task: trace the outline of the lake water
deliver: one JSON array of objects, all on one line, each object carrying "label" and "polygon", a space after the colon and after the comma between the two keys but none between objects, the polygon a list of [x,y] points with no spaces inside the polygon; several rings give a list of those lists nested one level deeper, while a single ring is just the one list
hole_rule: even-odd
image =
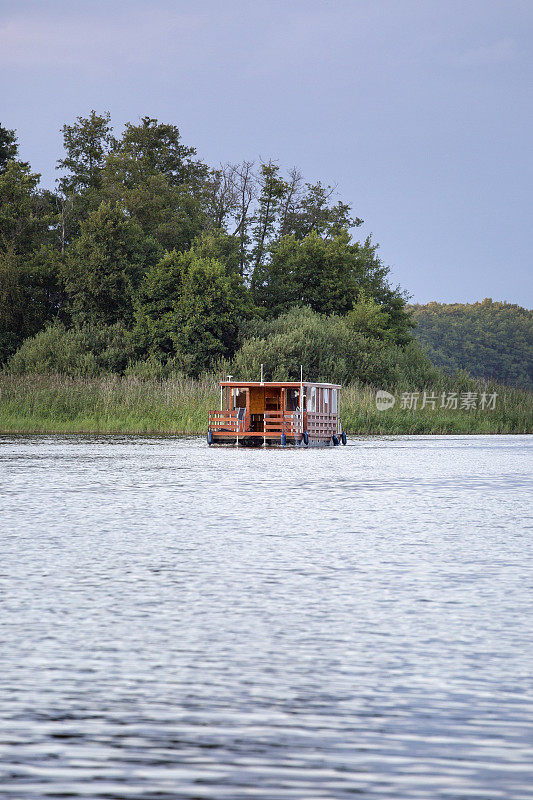
[{"label": "lake water", "polygon": [[532,797],[531,566],[531,437],[399,437],[348,441],[347,448],[264,450],[208,448],[203,439],[119,437],[0,437],[0,798],[224,799],[327,800],[342,798],[523,800]]}]

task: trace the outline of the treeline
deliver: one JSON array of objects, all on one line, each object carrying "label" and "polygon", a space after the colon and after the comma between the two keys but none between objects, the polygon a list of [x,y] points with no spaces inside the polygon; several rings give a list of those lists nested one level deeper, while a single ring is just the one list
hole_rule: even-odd
[{"label": "treeline", "polygon": [[487,298],[481,302],[470,304],[441,304],[433,302],[426,305],[415,305],[411,307],[413,319],[416,323],[415,335],[435,365],[451,373],[464,369],[475,377],[492,379],[507,384],[533,389],[533,312],[514,304],[497,302]]},{"label": "treeline", "polygon": [[64,151],[57,164],[59,177],[54,191],[40,188],[40,177],[19,157],[16,133],[0,126],[0,363],[10,372],[59,372],[76,375],[96,375],[111,372],[163,377],[178,371],[191,376],[233,365],[240,375],[257,377],[260,362],[265,364],[265,376],[296,377],[303,362],[308,377],[397,383],[413,363],[421,381],[433,370],[413,341],[411,316],[403,293],[389,284],[387,271],[370,237],[358,242],[351,234],[363,223],[326,183],[308,183],[295,168],[284,176],[275,162],[228,164],[215,169],[200,161],[194,148],[183,143],[177,127],[145,116],[138,124],[128,123],[119,137],[114,134],[109,114],[91,113],[62,128]]},{"label": "treeline", "polygon": [[283,175],[275,161],[208,166],[197,157],[196,149],[183,143],[178,127],[147,117],[125,126],[121,136],[115,136],[110,115],[93,112],[62,128],[64,153],[57,163],[58,179],[54,190],[40,188],[40,177],[20,156],[15,132],[0,126],[0,368],[9,373],[59,373],[77,376],[97,376],[111,373],[161,379],[179,373],[193,377],[227,369],[243,378],[256,378],[263,363],[266,378],[298,378],[303,363],[307,378],[369,383],[383,387],[421,387],[447,380],[442,371],[466,370],[471,374],[531,388],[531,313],[512,305],[486,301],[469,306],[433,304],[407,307],[405,293],[389,284],[389,271],[379,258],[377,245],[368,237],[359,242],[354,234],[363,223],[326,183],[308,183],[296,168]]}]

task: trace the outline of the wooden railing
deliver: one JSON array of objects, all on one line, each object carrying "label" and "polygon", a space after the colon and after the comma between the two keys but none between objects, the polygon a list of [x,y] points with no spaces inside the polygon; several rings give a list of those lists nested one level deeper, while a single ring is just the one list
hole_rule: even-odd
[{"label": "wooden railing", "polygon": [[209,412],[209,429],[214,432],[219,432],[224,431],[238,433],[240,430],[244,430],[244,421],[238,421],[238,411],[217,411],[213,410]]},{"label": "wooden railing", "polygon": [[307,424],[306,426],[308,434],[311,436],[322,438],[328,438],[337,433],[338,427],[338,413],[333,413],[307,412]]},{"label": "wooden railing", "polygon": [[265,434],[270,433],[279,435],[283,433],[288,436],[294,436],[302,433],[302,414],[298,412],[285,413],[281,411],[269,411],[264,413],[264,428]]},{"label": "wooden railing", "polygon": [[[302,412],[265,411],[264,416],[263,426],[254,432],[254,435],[277,436],[284,434],[289,437],[300,437],[304,430],[303,417]],[[239,420],[239,410],[223,411],[211,410],[209,414],[209,429],[214,433],[222,432],[232,433],[238,435],[249,433],[250,417],[248,413]],[[305,416],[305,429],[310,437],[327,439],[338,432],[338,413],[307,412]]]}]

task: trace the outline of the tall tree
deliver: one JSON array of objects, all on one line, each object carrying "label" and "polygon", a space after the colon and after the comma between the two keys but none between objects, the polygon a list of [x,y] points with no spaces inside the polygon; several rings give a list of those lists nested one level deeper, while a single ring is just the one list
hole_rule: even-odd
[{"label": "tall tree", "polygon": [[194,238],[209,225],[207,210],[207,167],[193,158],[195,150],[182,144],[179,129],[175,126],[161,123],[146,116],[139,125],[127,124],[123,137],[115,143],[112,152],[108,155],[103,173],[101,196],[110,203],[119,202],[141,226],[145,234],[152,236],[165,248],[183,250],[190,247]]},{"label": "tall tree", "polygon": [[271,161],[261,165],[259,181],[258,207],[255,217],[253,258],[254,271],[260,268],[263,262],[268,246],[276,231],[276,225],[281,204],[288,191],[288,186],[286,181],[279,177],[279,166]]},{"label": "tall tree", "polygon": [[45,323],[59,312],[61,304],[61,293],[59,285],[57,254],[53,246],[54,227],[55,219],[47,194],[38,190],[40,175],[31,172],[29,164],[11,158],[0,175],[0,363],[10,356],[22,342],[25,337],[35,334]]},{"label": "tall tree", "polygon": [[37,189],[40,179],[40,175],[31,171],[29,164],[16,160],[10,160],[0,175],[0,246],[6,249],[11,247],[16,254],[27,254],[40,245],[47,233],[49,221],[45,213],[45,205],[42,198]]},{"label": "tall tree", "polygon": [[62,253],[80,233],[80,223],[101,201],[100,193],[102,172],[108,155],[114,142],[109,112],[99,115],[92,109],[88,117],[78,116],[75,123],[71,125],[64,125],[62,129],[65,157],[57,161],[57,169],[63,171],[63,175],[57,182],[59,192],[55,197],[55,203],[58,211],[60,240]]},{"label": "tall tree", "polygon": [[236,199],[234,217],[234,222],[237,224],[233,231],[233,235],[238,237],[239,241],[239,269],[241,276],[247,275],[248,261],[248,249],[250,242],[251,209],[253,200],[256,192],[253,169],[253,162],[244,160],[241,164],[236,166],[234,171]]},{"label": "tall tree", "polygon": [[137,164],[138,174],[151,175],[158,173],[164,175],[170,186],[187,185],[190,190],[199,188],[208,173],[208,167],[193,157],[197,154],[195,148],[184,145],[181,141],[181,134],[177,126],[160,122],[156,119],[147,116],[142,118],[140,124],[127,123],[122,138],[114,143],[113,153],[123,155],[129,162],[133,161]]},{"label": "tall tree", "polygon": [[251,310],[246,288],[236,271],[228,272],[220,261],[204,254],[206,246],[204,242],[183,253],[170,252],[148,272],[140,288],[137,304],[135,332],[139,343],[144,349],[160,358],[173,358],[182,369],[193,375],[212,367],[217,359],[231,357],[238,346],[238,331],[243,319],[250,315]]},{"label": "tall tree", "polygon": [[58,182],[60,189],[67,197],[77,193],[82,193],[89,189],[98,189],[100,185],[100,178],[106,157],[110,150],[114,141],[109,111],[100,116],[92,109],[87,118],[78,116],[74,125],[64,125],[62,129],[64,148],[66,152],[66,157],[58,161],[57,168],[67,172]]},{"label": "tall tree", "polygon": [[4,172],[9,161],[16,158],[18,151],[18,145],[15,131],[5,128],[0,123],[0,173]]},{"label": "tall tree", "polygon": [[102,203],[81,225],[81,236],[69,247],[64,274],[64,282],[70,297],[70,304],[73,317],[79,323],[93,322],[107,324],[123,321],[127,324],[132,321],[134,297],[145,270],[157,261],[162,251],[153,240],[145,237],[140,226],[130,218],[121,206]]},{"label": "tall tree", "polygon": [[332,202],[336,190],[319,182],[315,184],[305,184],[305,191],[299,192],[293,192],[293,199],[287,207],[280,233],[283,235],[292,234],[301,239],[313,232],[324,238],[334,238],[354,227],[358,227],[363,224],[363,220],[358,217],[350,217],[351,207],[347,204],[340,201]]},{"label": "tall tree", "polygon": [[351,242],[347,231],[332,239],[323,239],[314,231],[301,240],[294,235],[283,237],[271,247],[269,260],[255,270],[251,284],[253,299],[268,317],[275,317],[295,306],[308,306],[318,312],[328,314],[347,314],[363,292],[367,298],[373,298],[389,314],[390,326],[398,343],[409,340],[409,315],[405,308],[406,301],[399,291],[391,288],[387,281],[388,269],[377,256],[377,247],[368,238],[363,244]]}]

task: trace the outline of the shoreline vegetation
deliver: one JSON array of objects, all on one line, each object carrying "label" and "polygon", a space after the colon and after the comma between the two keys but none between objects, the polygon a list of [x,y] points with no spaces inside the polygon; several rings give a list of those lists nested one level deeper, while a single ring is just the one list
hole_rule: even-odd
[{"label": "shoreline vegetation", "polygon": [[[296,167],[286,171],[274,160],[246,161],[214,167],[198,159],[195,148],[183,143],[178,126],[146,116],[115,134],[110,114],[92,112],[62,127],[63,153],[57,164],[60,174],[54,189],[41,187],[40,176],[20,157],[16,131],[0,128],[0,432],[204,434],[210,409],[219,408],[218,377],[229,373],[243,380],[298,380],[302,366],[308,381],[327,380],[344,386],[340,420],[349,434],[530,433],[533,391],[532,354],[533,311],[486,298],[482,303],[409,305],[409,294],[391,282],[390,267],[380,259],[378,243],[369,236],[357,237],[364,220],[324,182],[309,183]],[[376,391],[394,393],[393,406],[381,411],[376,407]],[[496,393],[495,409],[486,399]],[[424,406],[424,392],[434,398]]]},{"label": "shoreline vegetation", "polygon": [[[71,377],[63,375],[13,375],[0,373],[0,434],[44,434],[59,433],[96,434],[178,434],[201,435],[207,432],[208,411],[219,407],[218,376],[204,375],[197,379],[183,376],[169,377],[163,379],[113,375],[94,377]],[[351,435],[505,434],[528,434],[533,432],[533,396],[531,392],[482,381],[469,380],[468,390],[480,398],[482,394],[497,394],[495,408],[460,409],[463,386],[457,386],[458,409],[440,409],[440,394],[436,389],[436,408],[420,408],[424,390],[420,391],[416,409],[403,409],[401,401],[402,390],[395,390],[396,401],[393,408],[383,411],[376,409],[375,388],[357,383],[346,386],[342,391],[340,413],[344,430]],[[447,395],[455,388],[450,385]]]}]

